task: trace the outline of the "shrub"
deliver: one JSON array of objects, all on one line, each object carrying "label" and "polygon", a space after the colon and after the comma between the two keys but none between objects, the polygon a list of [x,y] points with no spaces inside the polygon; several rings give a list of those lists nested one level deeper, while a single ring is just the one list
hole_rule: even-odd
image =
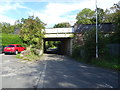
[{"label": "shrub", "polygon": [[[85,52],[86,56],[85,54],[86,60],[88,60],[88,63],[91,59],[95,58],[96,48],[95,34],[96,36],[95,32],[96,33],[95,29],[92,30],[87,32],[85,32],[84,37],[84,46]],[[99,56],[102,56],[100,57],[104,56],[105,52],[105,44],[104,35],[100,32],[98,32],[98,45],[97,43],[98,47],[98,52]]]},{"label": "shrub", "polygon": [[80,58],[80,49],[82,48],[78,47],[74,47],[72,54],[72,57],[76,58],[76,57]]},{"label": "shrub", "polygon": [[44,26],[46,25],[37,17],[31,16],[30,15],[28,19],[24,19],[24,21],[22,27],[20,31],[20,36],[25,43],[29,46],[32,45],[32,47],[34,47],[38,49],[42,49],[43,39],[44,35],[44,31],[42,31],[46,28]]},{"label": "shrub", "polygon": [[25,46],[25,45],[22,40],[18,35],[12,34],[4,34],[3,32],[2,37],[2,44],[3,46],[7,46],[9,44],[20,44],[24,46]]}]

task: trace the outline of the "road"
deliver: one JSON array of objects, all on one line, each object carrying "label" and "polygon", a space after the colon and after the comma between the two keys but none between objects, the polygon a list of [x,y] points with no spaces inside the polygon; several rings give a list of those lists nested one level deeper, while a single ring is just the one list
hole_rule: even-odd
[{"label": "road", "polygon": [[44,54],[41,60],[34,62],[27,62],[23,61],[20,59],[15,58],[15,55],[2,55],[2,78],[2,87],[5,88],[117,88],[118,86],[118,73],[114,71],[106,69],[96,67],[78,62],[66,56],[51,54]]}]

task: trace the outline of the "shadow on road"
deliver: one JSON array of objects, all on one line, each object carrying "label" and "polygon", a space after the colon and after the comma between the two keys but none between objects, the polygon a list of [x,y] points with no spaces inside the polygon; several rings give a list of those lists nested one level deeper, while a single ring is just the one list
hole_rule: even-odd
[{"label": "shadow on road", "polygon": [[[111,70],[101,69],[103,68],[98,68],[85,64],[80,63],[75,61],[68,57],[60,55],[49,54],[47,54],[43,56],[45,60],[41,61],[38,61],[34,63],[29,64],[25,63],[24,65],[22,64],[20,64],[24,66],[19,68],[18,69],[19,72],[14,73],[17,74],[13,76],[12,79],[9,79],[10,80],[12,80],[12,85],[18,83],[16,87],[20,87],[20,86],[24,88],[24,87],[31,88],[40,88],[41,86],[41,81],[43,85],[42,88],[118,88],[118,73]],[[45,65],[46,65],[46,69],[43,76],[41,74],[44,70]],[[7,76],[7,78],[4,80],[8,80],[8,78]],[[8,81],[3,81],[6,82]],[[42,76],[42,80],[41,78]]]},{"label": "shadow on road", "polygon": [[[116,72],[102,69],[79,63],[67,57],[63,56],[59,56],[57,57],[56,55],[56,60],[54,57],[53,59],[53,55],[50,55],[48,60],[47,61],[47,65],[46,76],[44,82],[44,87],[51,88],[51,87],[56,88],[114,88],[112,87],[117,88],[118,86],[118,74]],[[50,59],[51,56],[52,58]]]}]

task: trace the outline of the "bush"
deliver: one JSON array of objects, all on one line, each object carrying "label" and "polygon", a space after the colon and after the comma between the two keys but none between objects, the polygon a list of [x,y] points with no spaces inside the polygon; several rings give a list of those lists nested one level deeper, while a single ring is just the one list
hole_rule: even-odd
[{"label": "bush", "polygon": [[30,61],[34,61],[39,60],[42,55],[42,53],[41,55],[39,51],[37,51],[38,49],[33,48],[29,50],[26,50],[22,52],[21,53],[16,55],[16,57],[24,60]]},{"label": "bush", "polygon": [[42,31],[46,28],[44,26],[46,25],[37,17],[31,16],[30,15],[28,19],[24,19],[24,22],[21,23],[23,23],[22,27],[20,31],[20,36],[25,43],[29,46],[31,45],[35,48],[40,49],[42,49],[43,44],[42,46],[43,43],[44,31]]},{"label": "bush", "polygon": [[111,69],[118,70],[119,72],[120,68],[120,63],[118,63],[120,58],[118,57],[111,57],[113,58],[105,59],[103,58],[93,59],[90,64],[97,66],[104,67]]},{"label": "bush", "polygon": [[2,44],[3,46],[7,46],[9,44],[20,44],[24,46],[25,46],[25,45],[22,40],[18,35],[12,34],[4,34],[3,32],[2,37]]},{"label": "bush", "polygon": [[[94,57],[95,59],[96,47],[96,43],[95,38],[96,32],[94,28],[93,30],[86,32],[85,31],[84,38],[84,45],[85,53],[86,61],[87,59],[89,63],[91,59],[92,60]],[[101,32],[98,32],[98,45],[97,43],[98,47],[98,53],[100,57],[103,57],[105,54],[105,44],[106,44],[104,36]]]},{"label": "bush", "polygon": [[80,53],[79,47],[78,47],[74,48],[74,49],[72,53],[72,57],[77,58],[75,57],[79,57]]}]

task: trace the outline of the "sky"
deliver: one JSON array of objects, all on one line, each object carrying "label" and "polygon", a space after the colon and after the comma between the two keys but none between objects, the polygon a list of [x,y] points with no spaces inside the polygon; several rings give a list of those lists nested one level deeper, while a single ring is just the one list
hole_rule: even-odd
[{"label": "sky", "polygon": [[[82,9],[86,8],[90,8],[91,10],[95,10],[96,6],[96,0],[15,0],[0,0],[0,22],[6,22],[11,24],[12,25],[14,24],[16,20],[19,20],[23,18],[28,18],[30,16],[34,15],[35,17],[39,17],[41,20],[42,21],[47,24],[46,27],[46,28],[50,28],[54,26],[56,24],[63,22],[69,22],[72,26],[76,21],[76,17],[77,13],[79,13]],[[120,1],[118,0],[97,0],[97,7],[104,9],[108,9],[113,6],[113,4],[117,3]]]}]

